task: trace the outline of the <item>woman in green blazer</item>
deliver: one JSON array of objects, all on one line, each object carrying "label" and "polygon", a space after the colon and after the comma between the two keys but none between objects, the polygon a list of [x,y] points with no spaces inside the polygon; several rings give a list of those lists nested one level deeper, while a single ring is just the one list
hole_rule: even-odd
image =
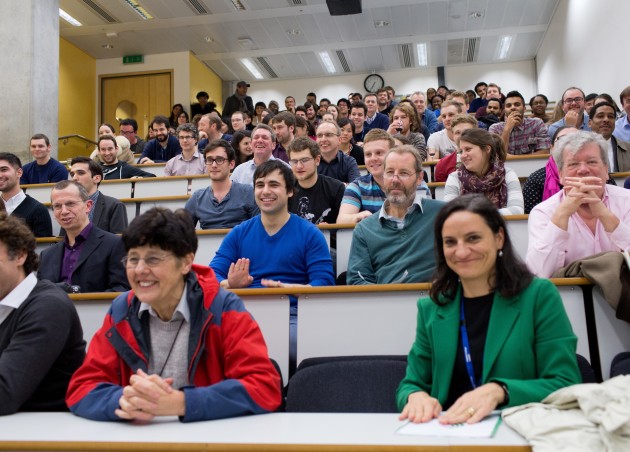
[{"label": "woman in green blazer", "polygon": [[[436,217],[435,230],[437,271],[429,298],[419,300],[416,338],[408,357],[407,372],[397,391],[397,403],[402,412],[400,418],[416,422],[426,422],[437,417],[445,424],[479,421],[498,408],[540,401],[556,389],[582,382],[576,360],[576,339],[556,288],[550,281],[534,277],[516,255],[509,239],[505,223],[498,211],[482,194],[460,196],[447,204]],[[443,407],[448,410],[440,416]]]}]

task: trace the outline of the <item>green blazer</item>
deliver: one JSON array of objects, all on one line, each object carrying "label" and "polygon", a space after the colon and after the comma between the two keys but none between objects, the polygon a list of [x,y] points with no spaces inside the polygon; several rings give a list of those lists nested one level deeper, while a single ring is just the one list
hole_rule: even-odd
[{"label": "green blazer", "polygon": [[[556,389],[582,382],[576,359],[576,347],[577,339],[573,332],[558,291],[549,280],[535,278],[529,286],[517,296],[507,299],[495,293],[490,318],[483,360],[482,383],[494,381],[505,383],[510,391],[509,407],[532,402],[539,402]],[[418,314],[416,338],[409,354],[406,375],[397,390],[397,403],[399,410],[403,409],[411,393],[424,390],[443,405],[448,397],[459,337],[460,308],[458,301],[441,299],[448,303],[441,307],[428,298],[418,300]],[[455,300],[459,300],[462,289],[460,285]]]}]

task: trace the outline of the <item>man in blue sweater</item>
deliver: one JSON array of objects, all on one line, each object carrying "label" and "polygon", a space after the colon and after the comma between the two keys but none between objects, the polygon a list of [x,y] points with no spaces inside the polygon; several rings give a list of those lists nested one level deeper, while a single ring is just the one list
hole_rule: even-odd
[{"label": "man in blue sweater", "polygon": [[[225,238],[210,264],[222,288],[242,288],[319,286],[334,285],[333,267],[329,249],[322,233],[310,222],[288,212],[288,200],[294,193],[294,179],[291,169],[281,160],[269,160],[256,167],[253,178],[255,199],[261,214],[233,228]],[[297,337],[297,300],[291,296],[290,367],[295,367]]]},{"label": "man in blue sweater", "polygon": [[57,182],[68,179],[68,171],[65,166],[50,156],[52,148],[49,138],[43,134],[34,134],[30,141],[30,152],[35,160],[24,165],[22,169],[22,175],[20,179],[20,184],[33,184]]},{"label": "man in blue sweater", "polygon": [[416,188],[422,180],[421,156],[414,146],[406,145],[393,148],[385,157],[385,168],[383,176],[386,199],[380,211],[358,223],[354,230],[349,259],[347,275],[347,284],[352,285],[429,282],[435,267],[434,252],[434,224],[436,215],[444,203],[440,201],[425,198]]}]

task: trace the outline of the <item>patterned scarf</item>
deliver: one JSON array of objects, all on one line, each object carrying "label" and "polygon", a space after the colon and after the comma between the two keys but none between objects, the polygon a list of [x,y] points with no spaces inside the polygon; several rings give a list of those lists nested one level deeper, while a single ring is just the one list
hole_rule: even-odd
[{"label": "patterned scarf", "polygon": [[461,188],[461,194],[472,193],[483,193],[498,209],[506,207],[507,203],[507,184],[505,180],[505,168],[503,162],[498,161],[491,165],[487,173],[480,179],[475,173],[471,172],[463,165],[457,170]]}]

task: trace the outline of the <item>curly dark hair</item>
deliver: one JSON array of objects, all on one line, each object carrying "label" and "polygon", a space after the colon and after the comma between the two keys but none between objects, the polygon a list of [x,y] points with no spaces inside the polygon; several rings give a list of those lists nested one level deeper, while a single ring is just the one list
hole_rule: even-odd
[{"label": "curly dark hair", "polygon": [[190,213],[186,210],[181,208],[174,211],[160,207],[155,207],[136,217],[122,233],[122,240],[127,252],[132,248],[144,246],[155,246],[172,253],[181,259],[190,253],[196,253],[198,246],[198,240]]},{"label": "curly dark hair", "polygon": [[460,211],[467,211],[478,215],[483,218],[487,225],[495,234],[503,229],[504,235],[504,242],[502,250],[502,257],[497,259],[495,266],[495,281],[494,290],[506,298],[515,296],[523,290],[531,283],[533,276],[523,261],[519,258],[514,249],[508,234],[505,220],[491,201],[481,194],[467,194],[456,198],[442,207],[435,220],[435,242],[434,247],[436,267],[430,292],[431,299],[437,304],[445,304],[439,300],[440,294],[449,300],[454,300],[459,284],[459,276],[448,266],[444,255],[442,229],[446,220],[453,214]]},{"label": "curly dark hair", "polygon": [[9,259],[13,260],[20,255],[26,253],[26,258],[23,267],[26,276],[38,269],[39,265],[39,257],[35,250],[36,248],[36,241],[34,235],[30,229],[21,218],[9,215],[5,212],[0,211],[0,241],[5,245]]}]

